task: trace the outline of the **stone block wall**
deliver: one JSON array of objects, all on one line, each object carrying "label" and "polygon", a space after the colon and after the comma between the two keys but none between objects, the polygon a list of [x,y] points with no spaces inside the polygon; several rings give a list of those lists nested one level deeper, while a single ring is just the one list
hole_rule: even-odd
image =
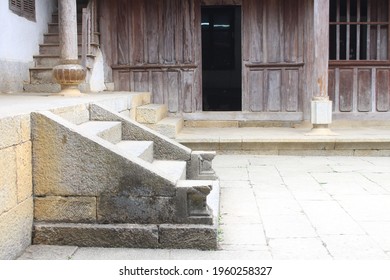
[{"label": "stone block wall", "polygon": [[32,175],[32,151],[30,123],[30,114],[0,118],[0,260],[13,259],[17,258],[31,243],[31,238],[33,219]]}]

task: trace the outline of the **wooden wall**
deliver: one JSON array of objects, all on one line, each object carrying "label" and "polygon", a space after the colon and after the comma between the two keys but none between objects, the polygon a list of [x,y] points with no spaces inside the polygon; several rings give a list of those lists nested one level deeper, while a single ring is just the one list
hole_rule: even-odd
[{"label": "wooden wall", "polygon": [[339,113],[367,113],[390,112],[390,68],[385,66],[339,66],[329,68],[329,88],[328,88],[330,99],[333,100],[334,112]]},{"label": "wooden wall", "polygon": [[196,0],[113,0],[111,1],[101,1],[101,15],[110,14],[110,27],[105,29],[111,36],[105,35],[102,43],[106,45],[104,52],[112,52],[106,56],[107,63],[113,68],[113,80],[115,84],[116,90],[135,91],[149,91],[153,93],[153,102],[169,104],[169,111],[173,113],[180,112],[193,112],[201,110],[200,71],[200,1]]},{"label": "wooden wall", "polygon": [[153,91],[153,102],[167,104],[171,113],[184,112],[188,113],[202,110],[201,73],[201,5],[242,5],[243,38],[242,42],[243,54],[243,111],[262,112],[301,112],[303,99],[302,95],[304,62],[303,53],[304,5],[303,0],[138,0],[118,0],[106,1],[100,0],[100,16],[102,47],[106,62],[112,69],[112,76],[117,90],[144,91]]},{"label": "wooden wall", "polygon": [[303,44],[304,24],[304,15],[305,7],[303,1],[299,0],[243,0],[243,64],[244,68],[243,97],[243,107],[244,111],[261,112],[302,112],[302,96],[304,56]]}]

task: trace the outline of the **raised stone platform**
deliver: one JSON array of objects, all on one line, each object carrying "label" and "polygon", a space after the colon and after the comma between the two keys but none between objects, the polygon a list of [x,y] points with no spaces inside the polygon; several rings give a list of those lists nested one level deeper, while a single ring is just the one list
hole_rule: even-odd
[{"label": "raised stone platform", "polygon": [[314,155],[318,156],[323,155],[330,156],[334,155],[341,156],[390,156],[390,123],[379,123],[366,125],[362,123],[359,127],[353,121],[340,124],[337,123],[331,128],[335,135],[329,136],[308,136],[307,134],[310,130],[310,126],[300,126],[295,128],[289,127],[189,127],[185,127],[179,134],[176,139],[180,143],[192,149],[199,150],[213,150],[220,154],[248,154],[271,155]]}]

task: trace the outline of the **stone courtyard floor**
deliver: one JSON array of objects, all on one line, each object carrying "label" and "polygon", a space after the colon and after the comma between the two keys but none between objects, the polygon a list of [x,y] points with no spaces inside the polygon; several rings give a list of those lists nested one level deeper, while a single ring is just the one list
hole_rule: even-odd
[{"label": "stone courtyard floor", "polygon": [[206,260],[210,259],[221,260],[229,259],[234,260],[311,260],[315,259],[328,260],[390,260],[390,157],[314,157],[235,155],[218,155],[214,161],[214,167],[220,178],[221,190],[220,213],[220,251],[120,249],[64,247],[56,246],[30,246],[19,259],[51,259],[96,260]]}]

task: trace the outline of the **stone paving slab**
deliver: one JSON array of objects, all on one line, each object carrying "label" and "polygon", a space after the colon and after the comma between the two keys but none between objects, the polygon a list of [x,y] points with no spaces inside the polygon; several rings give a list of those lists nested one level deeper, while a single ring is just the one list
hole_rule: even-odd
[{"label": "stone paving slab", "polygon": [[310,157],[292,156],[218,155],[214,161],[214,165],[221,180],[221,209],[219,239],[219,249],[215,251],[126,249],[83,248],[65,247],[61,253],[61,247],[49,247],[31,246],[21,258],[28,259],[50,258],[93,259],[172,259],[190,260],[241,259],[309,260],[313,259],[326,260],[332,259],[343,260],[390,260],[390,194],[390,158],[358,157]]}]

